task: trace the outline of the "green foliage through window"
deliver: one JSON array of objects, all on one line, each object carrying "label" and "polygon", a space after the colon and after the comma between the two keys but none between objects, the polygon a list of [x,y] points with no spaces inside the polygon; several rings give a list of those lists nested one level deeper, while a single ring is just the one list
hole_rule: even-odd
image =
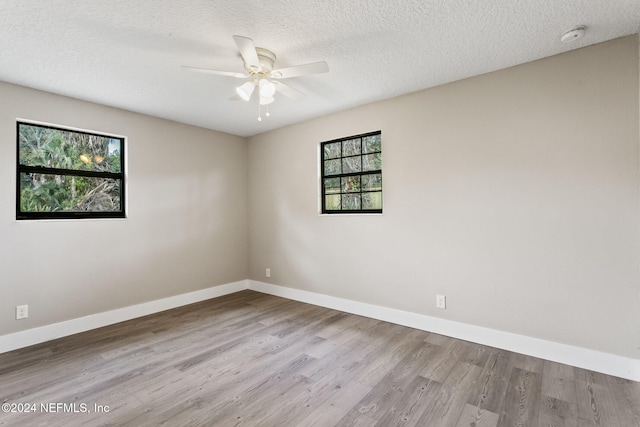
[{"label": "green foliage through window", "polygon": [[321,171],[322,199],[322,213],[382,213],[382,168],[381,131],[369,133],[321,143]]},{"label": "green foliage through window", "polygon": [[69,218],[103,218],[124,217],[124,138],[59,128],[37,124],[17,122],[18,163],[17,168],[17,219]]}]

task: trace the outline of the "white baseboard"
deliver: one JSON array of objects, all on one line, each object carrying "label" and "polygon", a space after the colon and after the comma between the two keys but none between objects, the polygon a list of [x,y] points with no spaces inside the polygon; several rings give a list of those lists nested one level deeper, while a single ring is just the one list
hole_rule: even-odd
[{"label": "white baseboard", "polygon": [[244,280],[236,282],[105,312],[5,335],[0,336],[0,353],[17,349],[147,315],[248,289],[289,299],[342,311],[448,336],[578,367],[640,382],[640,360],[516,334],[389,308],[251,280]]},{"label": "white baseboard", "polygon": [[248,280],[249,289],[268,294],[389,322],[506,350],[536,357],[636,381],[640,381],[640,360],[569,345],[458,322],[428,316],[311,292],[289,288],[257,281]]},{"label": "white baseboard", "polygon": [[248,288],[248,280],[243,280],[174,296],[100,313],[90,315],[23,331],[0,336],[0,353],[17,349],[82,332],[102,327],[178,307],[237,292]]}]

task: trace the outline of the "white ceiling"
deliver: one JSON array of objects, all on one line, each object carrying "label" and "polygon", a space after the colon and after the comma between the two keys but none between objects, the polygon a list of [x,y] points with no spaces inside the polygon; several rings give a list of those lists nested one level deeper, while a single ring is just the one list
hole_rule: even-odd
[{"label": "white ceiling", "polygon": [[[248,136],[341,110],[554,55],[572,49],[640,32],[640,0],[271,0],[0,0],[0,80],[242,136]],[[243,72],[243,65],[232,35],[251,37],[257,46],[267,48],[277,53],[276,68],[324,60],[329,64],[330,73],[286,80],[287,84],[308,94],[300,101],[279,97],[270,107],[271,116],[258,123],[256,103],[229,100],[239,79],[182,71],[180,65]],[[578,24],[587,26],[586,36],[572,43],[560,43],[560,33]]]}]

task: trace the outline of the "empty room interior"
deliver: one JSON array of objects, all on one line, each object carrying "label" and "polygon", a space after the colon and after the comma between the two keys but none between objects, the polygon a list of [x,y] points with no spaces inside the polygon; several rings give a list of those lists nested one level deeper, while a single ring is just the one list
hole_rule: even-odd
[{"label": "empty room interior", "polygon": [[640,426],[640,5],[636,0],[496,1],[234,1],[5,1],[0,11],[0,425],[495,426]]}]

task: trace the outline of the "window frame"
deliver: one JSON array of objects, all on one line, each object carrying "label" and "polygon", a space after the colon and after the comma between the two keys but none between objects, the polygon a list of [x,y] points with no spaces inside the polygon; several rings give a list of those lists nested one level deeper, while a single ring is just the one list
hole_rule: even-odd
[{"label": "window frame", "polygon": [[[16,220],[40,220],[63,219],[121,219],[126,218],[126,159],[125,155],[126,137],[117,135],[109,134],[33,121],[18,119],[16,123]],[[20,161],[20,125],[39,127],[43,128],[107,138],[120,141],[120,172],[114,172],[83,170],[22,165]],[[48,175],[84,177],[119,180],[120,211],[61,211],[27,212],[21,211],[21,177],[22,173],[35,173]]]},{"label": "window frame", "polygon": [[[362,149],[363,139],[370,136],[380,135],[382,139],[382,130],[344,137],[328,141],[321,142],[319,146],[320,152],[320,196],[321,214],[333,215],[348,214],[383,214],[382,168],[382,164],[379,169],[364,171],[342,173],[342,168],[340,174],[328,175],[325,174],[325,145],[357,139],[360,139],[360,154],[352,156],[343,156],[342,154],[335,159],[343,159],[349,157],[355,157],[359,156],[362,166],[362,157],[366,155],[378,153],[382,154],[382,140],[380,140],[380,152],[364,153]],[[355,176],[377,175],[380,174],[380,190],[372,191],[362,191],[362,187],[359,192],[344,192],[340,189],[340,195],[347,194],[361,194],[379,192],[381,199],[381,209],[342,209],[337,210],[331,209],[327,209],[325,179],[328,178],[343,178]]]}]

